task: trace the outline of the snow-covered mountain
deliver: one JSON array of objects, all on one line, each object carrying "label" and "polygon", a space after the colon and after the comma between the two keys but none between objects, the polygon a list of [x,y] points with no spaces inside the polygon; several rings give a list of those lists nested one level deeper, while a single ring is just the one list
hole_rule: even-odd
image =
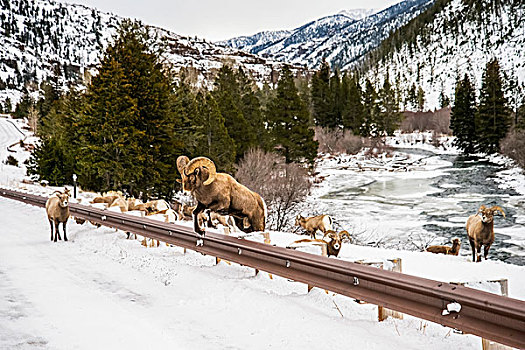
[{"label": "snow-covered mountain", "polygon": [[385,37],[392,31],[403,25],[426,9],[432,4],[433,0],[406,0],[377,13],[367,10],[343,11],[335,15],[329,16],[313,21],[291,31],[271,32],[264,32],[258,33],[251,37],[234,38],[226,41],[218,42],[222,45],[240,49],[284,62],[306,65],[311,68],[317,68],[324,58],[333,66],[348,68],[372,49],[378,46]]},{"label": "snow-covered mountain", "polygon": [[[426,94],[426,108],[435,108],[439,106],[439,96],[442,91],[452,99],[457,75],[470,74],[478,90],[481,85],[482,74],[488,61],[493,58],[497,58],[504,73],[506,82],[525,84],[525,2],[521,0],[486,0],[482,1],[470,0],[447,0],[439,1],[418,19],[404,27],[383,43],[370,57],[371,63],[364,67],[370,78],[380,84],[388,71],[391,81],[397,80],[400,87],[407,89],[413,84],[421,86]],[[513,101],[520,100],[519,89],[510,87],[508,97]]]},{"label": "snow-covered mountain", "polygon": [[[60,70],[64,86],[71,84],[83,84],[86,78],[95,71],[94,67],[98,63],[103,50],[116,32],[119,24],[124,18],[80,5],[66,4],[50,0],[0,0],[0,87],[0,103],[9,97],[14,105],[21,95],[24,88],[30,91],[36,91],[40,82]],[[166,57],[176,68],[185,67],[196,71],[195,80],[204,84],[210,80],[225,61],[244,66],[258,82],[270,80],[274,69],[282,64],[234,49],[221,47],[205,40],[194,37],[184,37],[163,29],[150,26],[151,32],[157,41],[166,47]]]}]

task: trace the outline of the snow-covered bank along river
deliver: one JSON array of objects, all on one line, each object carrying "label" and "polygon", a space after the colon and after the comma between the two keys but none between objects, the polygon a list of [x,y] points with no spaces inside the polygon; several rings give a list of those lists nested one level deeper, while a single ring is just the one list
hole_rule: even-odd
[{"label": "snow-covered bank along river", "polygon": [[344,156],[326,157],[319,163],[318,170],[325,180],[313,190],[312,196],[308,200],[314,211],[306,214],[329,214],[335,218],[338,225],[356,235],[358,243],[418,250],[426,244],[441,244],[456,236],[461,238],[462,246],[460,255],[469,256],[471,252],[465,229],[465,223],[469,215],[475,214],[481,204],[502,206],[508,217],[496,216],[495,221],[496,239],[489,254],[490,258],[525,266],[525,176],[517,169],[509,169],[498,159],[467,158],[446,152],[434,152],[412,148],[397,148],[394,159],[401,159],[407,164],[406,171],[387,171],[391,160],[375,161],[366,160],[361,156]]}]

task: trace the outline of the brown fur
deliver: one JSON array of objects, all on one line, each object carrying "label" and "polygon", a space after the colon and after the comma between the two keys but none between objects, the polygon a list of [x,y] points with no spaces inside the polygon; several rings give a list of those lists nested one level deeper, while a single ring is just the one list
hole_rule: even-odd
[{"label": "brown fur", "polygon": [[461,244],[460,239],[456,238],[453,241],[453,243],[452,247],[443,245],[439,245],[429,246],[425,251],[430,252],[436,254],[455,255],[456,257],[459,253]]},{"label": "brown fur", "polygon": [[[70,214],[69,211],[69,190],[66,188],[64,192],[56,191],[46,202],[46,211],[48,219],[51,229],[51,240],[57,243],[57,237],[60,241],[61,237],[59,231],[59,224],[62,223],[63,225],[64,241],[67,241],[66,228],[66,224]],[[53,228],[56,230],[53,233]]]},{"label": "brown fur", "polygon": [[321,215],[309,217],[303,217],[299,214],[296,218],[295,225],[300,226],[305,229],[308,234],[314,239],[317,231],[321,231],[326,237],[326,232],[332,230],[332,219],[327,215]]},{"label": "brown fur", "polygon": [[494,214],[499,211],[505,218],[505,214],[502,208],[498,206],[494,206],[490,208],[486,208],[483,204],[479,209],[477,214],[469,217],[466,224],[466,228],[473,255],[473,261],[481,262],[481,247],[484,246],[484,254],[485,260],[487,259],[489,250],[495,238],[494,229],[494,224],[493,220]]},{"label": "brown fur", "polygon": [[[260,231],[264,231],[265,227],[266,213],[266,208],[263,199],[257,194],[238,182],[230,175],[223,173],[215,173],[215,165],[209,159],[202,157],[197,158],[191,161],[185,156],[181,156],[177,160],[178,169],[181,174],[183,187],[184,190],[192,193],[198,203],[193,213],[194,223],[194,229],[196,233],[203,235],[204,231],[198,223],[198,215],[207,209],[209,209],[222,215],[229,215],[233,216],[239,228],[245,232]],[[249,227],[244,226],[244,218],[248,219]]]}]

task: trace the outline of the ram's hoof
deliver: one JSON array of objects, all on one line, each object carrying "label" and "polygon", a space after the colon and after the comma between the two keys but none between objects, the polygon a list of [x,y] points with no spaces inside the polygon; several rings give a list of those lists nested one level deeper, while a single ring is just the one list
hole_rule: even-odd
[{"label": "ram's hoof", "polygon": [[202,239],[198,239],[196,243],[197,248],[199,246],[203,246],[203,240]]}]

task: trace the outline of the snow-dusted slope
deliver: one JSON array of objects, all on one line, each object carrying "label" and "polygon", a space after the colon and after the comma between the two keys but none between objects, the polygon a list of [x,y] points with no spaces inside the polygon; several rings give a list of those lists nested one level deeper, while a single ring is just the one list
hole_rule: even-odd
[{"label": "snow-dusted slope", "polygon": [[347,68],[361,58],[365,53],[378,46],[381,41],[388,36],[389,32],[403,25],[416,16],[429,6],[434,0],[405,0],[382,11],[375,13],[370,10],[343,11],[336,15],[324,17],[293,30],[289,34],[280,31],[278,36],[274,37],[273,32],[265,32],[259,33],[252,37],[235,38],[221,43],[223,45],[227,45],[281,61],[304,65],[313,68],[318,67],[325,57],[331,65]]},{"label": "snow-dusted slope", "polygon": [[[111,39],[123,18],[109,13],[105,13],[85,6],[59,3],[52,0],[1,0],[0,5],[0,87],[0,103],[10,96],[13,106],[24,87],[31,91],[38,89],[38,83],[59,70],[63,81],[81,85],[86,77],[85,71],[94,72],[93,68],[98,63],[103,50]],[[181,36],[159,28],[150,27],[157,42],[166,45],[166,55],[176,69],[183,67],[196,69],[198,82],[209,82],[223,62],[228,61],[243,65],[254,77],[257,81],[269,80],[273,66],[281,64],[230,48],[225,48],[198,38]]]},{"label": "snow-dusted slope", "polygon": [[380,83],[387,72],[393,80],[399,76],[400,86],[408,88],[413,84],[422,86],[426,94],[426,108],[436,108],[439,104],[439,95],[441,91],[453,98],[457,74],[470,74],[477,88],[481,87],[481,78],[487,62],[494,57],[498,59],[503,70],[507,76],[506,81],[513,79],[525,83],[525,2],[516,0],[498,1],[493,0],[478,2],[474,7],[472,1],[452,0],[434,16],[431,22],[420,28],[416,41],[402,43],[399,48],[384,48],[388,53],[385,59],[368,69],[368,76]]}]

